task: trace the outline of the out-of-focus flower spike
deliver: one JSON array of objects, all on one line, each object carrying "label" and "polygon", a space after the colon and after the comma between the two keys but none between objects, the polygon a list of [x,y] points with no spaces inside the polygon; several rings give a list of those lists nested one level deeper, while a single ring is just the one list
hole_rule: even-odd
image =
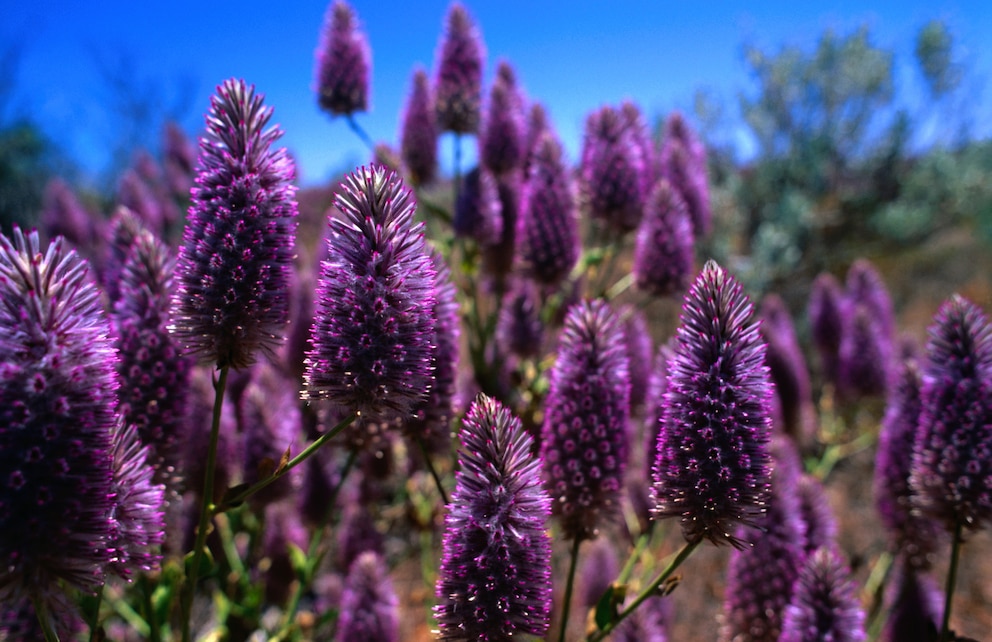
[{"label": "out-of-focus flower spike", "polygon": [[644,215],[637,232],[633,262],[633,274],[637,288],[656,296],[666,296],[683,293],[687,288],[694,261],[692,226],[688,210],[681,196],[666,179],[659,179],[646,200]]},{"label": "out-of-focus flower spike", "polygon": [[339,642],[399,642],[399,603],[388,571],[382,558],[374,552],[369,551],[361,554],[352,564],[347,575],[341,600],[339,620],[335,639]]},{"label": "out-of-focus flower spike", "polygon": [[486,167],[478,166],[469,171],[465,177],[454,208],[453,229],[457,236],[474,239],[480,246],[491,246],[499,243],[503,235],[502,203],[500,198],[498,181]]},{"label": "out-of-focus flower spike", "polygon": [[353,8],[343,0],[335,0],[328,9],[316,54],[316,78],[315,85],[319,107],[334,116],[367,111],[369,106],[369,82],[371,70],[371,54],[365,34],[361,31]]},{"label": "out-of-focus flower spike", "polygon": [[643,176],[645,163],[641,148],[636,142],[620,112],[612,107],[606,106],[590,114],[586,119],[581,160],[581,179],[583,200],[592,218],[601,220],[618,233],[623,234],[635,229],[641,221],[646,196]]},{"label": "out-of-focus flower spike", "polygon": [[437,154],[438,134],[433,98],[429,81],[426,72],[419,68],[414,71],[411,88],[407,100],[401,123],[401,137],[400,152],[402,163],[405,168],[411,184],[417,187],[433,183],[437,174],[438,162]]},{"label": "out-of-focus flower spike", "polygon": [[480,149],[480,163],[497,175],[501,175],[522,166],[526,152],[526,125],[522,99],[518,92],[515,81],[515,73],[506,61],[502,61],[499,65],[496,78],[490,90],[488,102],[482,122],[479,145]]},{"label": "out-of-focus flower spike", "polygon": [[822,374],[825,381],[836,385],[839,377],[838,370],[839,348],[844,333],[845,315],[844,295],[840,285],[836,278],[828,273],[820,273],[812,284],[807,310],[813,344],[819,355]]},{"label": "out-of-focus flower spike", "polygon": [[810,407],[812,403],[812,389],[809,374],[790,313],[781,297],[773,293],[763,297],[760,312],[762,321],[761,334],[767,345],[766,360],[775,389],[775,394],[781,410],[782,430],[802,449],[812,442],[816,427],[810,419],[816,414]]},{"label": "out-of-focus flower spike", "polygon": [[835,550],[831,548],[820,548],[808,557],[798,577],[792,600],[784,613],[780,642],[861,642],[865,639],[864,622],[864,613],[859,602],[858,594],[847,567]]},{"label": "out-of-focus flower spike", "polygon": [[449,8],[445,22],[445,30],[436,55],[436,68],[434,80],[434,94],[437,122],[440,132],[450,131],[459,134],[469,134],[478,132],[480,121],[482,85],[482,72],[485,56],[485,48],[479,31],[465,7],[459,2],[453,2]]}]

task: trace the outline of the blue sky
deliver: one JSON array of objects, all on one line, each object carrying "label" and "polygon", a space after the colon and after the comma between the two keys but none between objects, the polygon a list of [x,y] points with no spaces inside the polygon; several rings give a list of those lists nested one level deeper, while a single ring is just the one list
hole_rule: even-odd
[{"label": "blue sky", "polygon": [[[108,106],[113,95],[101,67],[123,73],[133,86],[161,97],[162,110],[175,110],[188,132],[197,134],[214,87],[228,77],[241,77],[256,85],[286,133],[282,141],[297,157],[303,184],[313,184],[367,160],[367,151],[342,121],[334,121],[318,110],[313,93],[314,52],[327,5],[323,0],[274,3],[178,0],[172,2],[15,0],[0,27],[0,51],[12,45],[21,51],[11,104],[0,105],[0,115],[29,114],[93,173],[108,163],[108,149],[119,126]],[[946,19],[958,41],[962,57],[983,77],[992,79],[992,11],[987,0],[956,1],[683,3],[666,2],[504,0],[500,2],[465,2],[481,29],[488,53],[486,79],[490,79],[500,58],[512,63],[529,98],[545,103],[573,161],[578,153],[584,115],[601,105],[631,98],[651,116],[690,106],[694,90],[708,87],[729,100],[750,86],[739,52],[744,41],[772,51],[784,44],[811,45],[826,27],[847,34],[861,25],[869,26],[876,44],[896,49],[897,81],[910,88],[912,36],[930,18]],[[419,65],[431,71],[448,1],[391,2],[354,0],[353,5],[370,40],[373,56],[371,112],[356,117],[374,139],[393,142],[413,69]],[[983,113],[992,114],[992,86],[982,94]],[[978,125],[989,136],[991,115]]]}]

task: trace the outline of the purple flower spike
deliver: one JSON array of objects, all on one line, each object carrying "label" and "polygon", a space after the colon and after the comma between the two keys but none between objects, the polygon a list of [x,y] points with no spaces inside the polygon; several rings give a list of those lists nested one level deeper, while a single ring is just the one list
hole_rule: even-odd
[{"label": "purple flower spike", "polygon": [[915,493],[910,483],[914,444],[920,415],[920,399],[921,373],[915,360],[909,359],[902,364],[897,384],[890,396],[880,432],[875,465],[874,492],[879,515],[888,535],[890,551],[900,555],[912,569],[926,570],[933,564],[935,551],[941,539],[940,524],[915,512]]},{"label": "purple flower spike", "polygon": [[438,621],[441,640],[508,642],[520,634],[542,636],[548,630],[552,595],[550,562],[551,548],[546,526],[550,510],[550,500],[541,483],[539,461],[532,456],[532,439],[523,429],[519,420],[498,402],[481,394],[468,411],[461,434],[460,469],[456,474],[456,486],[451,497],[443,542],[443,554],[436,591],[439,602],[434,611]]},{"label": "purple flower spike", "polygon": [[668,145],[679,143],[689,154],[692,162],[696,167],[706,167],[706,149],[680,111],[672,111],[665,121],[663,139]]},{"label": "purple flower spike", "polygon": [[624,341],[628,359],[631,386],[630,399],[631,415],[639,411],[646,401],[650,380],[653,370],[654,347],[646,316],[643,312],[631,306],[626,306],[619,312],[623,322]]},{"label": "purple flower spike", "polygon": [[837,522],[827,498],[823,484],[815,477],[809,474],[803,473],[798,480],[797,491],[801,511],[806,527],[805,551],[808,555],[818,548],[834,546],[836,542],[837,528]]},{"label": "purple flower spike", "polygon": [[397,642],[399,638],[399,605],[385,564],[381,557],[372,552],[364,552],[352,563],[347,576],[341,601],[339,622],[335,639],[339,642]]},{"label": "purple flower spike", "polygon": [[540,354],[545,332],[545,326],[540,317],[541,301],[536,285],[528,279],[517,279],[505,299],[500,311],[496,328],[497,343],[503,351],[524,358],[536,357]]},{"label": "purple flower spike", "polygon": [[41,228],[47,238],[53,240],[58,236],[64,236],[69,244],[80,251],[91,251],[100,233],[97,227],[98,220],[90,215],[79,202],[75,194],[66,182],[60,178],[53,178],[46,184],[44,194],[41,212],[39,216]]},{"label": "purple flower spike", "polygon": [[838,396],[846,400],[855,400],[865,397],[884,397],[889,391],[889,369],[888,364],[892,356],[890,340],[885,337],[879,324],[869,308],[863,305],[853,305],[848,314],[838,353],[838,375],[837,386]]},{"label": "purple flower spike", "polygon": [[645,199],[644,182],[645,160],[642,156],[642,149],[635,141],[626,121],[614,107],[606,106],[588,116],[585,125],[581,163],[581,182],[585,202],[592,217],[601,220],[618,233],[623,234],[636,228],[642,217]]},{"label": "purple flower spike", "polygon": [[194,183],[196,155],[195,147],[181,127],[174,122],[170,121],[165,125],[163,148],[163,168],[166,182],[173,196],[184,201],[189,198],[191,189]]},{"label": "purple flower spike", "polygon": [[644,216],[637,233],[633,263],[633,274],[638,288],[655,296],[667,296],[684,292],[693,268],[694,257],[692,225],[687,208],[683,199],[667,180],[661,178],[655,185],[646,202]]},{"label": "purple flower spike", "polygon": [[619,499],[628,450],[629,393],[630,387],[627,356],[620,321],[604,300],[578,303],[570,308],[566,317],[556,362],[550,374],[550,388],[546,399],[541,448],[547,486],[554,500],[553,511],[560,519],[564,539],[593,539],[605,519],[619,509]]},{"label": "purple flower spike", "polygon": [[743,527],[738,530],[739,539],[749,539],[753,547],[734,549],[729,559],[724,604],[725,620],[720,640],[747,640],[751,642],[777,642],[781,631],[783,612],[792,599],[794,585],[805,557],[806,527],[795,490],[800,474],[799,462],[791,443],[782,437],[772,443],[775,454],[771,494],[767,502],[767,513],[751,528]]},{"label": "purple flower spike", "polygon": [[812,341],[819,355],[824,380],[836,386],[839,378],[838,371],[839,350],[843,332],[845,313],[844,296],[840,285],[835,277],[828,273],[822,273],[814,280],[811,289],[807,312],[811,330]]},{"label": "purple flower spike", "polygon": [[768,346],[766,359],[775,388],[775,395],[781,410],[782,428],[785,434],[789,435],[800,448],[811,441],[814,427],[806,419],[814,414],[810,409],[812,402],[812,389],[808,371],[791,316],[782,298],[776,294],[769,294],[762,301],[760,315],[762,321],[761,334]]},{"label": "purple flower spike", "polygon": [[429,81],[424,69],[417,69],[412,78],[412,85],[407,101],[401,125],[401,139],[400,152],[402,161],[412,185],[418,186],[431,184],[435,180],[438,164],[437,152],[438,136],[434,105]]},{"label": "purple flower spike", "polygon": [[157,233],[161,233],[165,226],[164,215],[162,208],[151,188],[134,169],[126,169],[118,182],[117,203],[134,213],[145,227]]},{"label": "purple flower spike", "polygon": [[617,577],[620,570],[620,565],[614,542],[607,538],[598,538],[589,545],[583,564],[583,571],[578,580],[577,592],[582,609],[587,610],[596,606],[599,600]]},{"label": "purple flower spike", "polygon": [[365,34],[360,30],[353,8],[343,0],[335,0],[328,10],[317,51],[316,88],[320,107],[332,115],[347,115],[368,110],[369,96],[369,79],[371,68],[371,55]]},{"label": "purple flower spike", "polygon": [[174,320],[172,331],[202,363],[243,369],[254,362],[256,351],[272,352],[282,342],[288,314],[287,292],[293,257],[297,210],[293,181],[294,169],[285,149],[270,150],[270,146],[282,135],[277,126],[266,129],[273,110],[262,106],[262,97],[243,81],[226,80],[212,97],[206,137],[202,139],[196,184],[176,268],[177,290],[173,300]]},{"label": "purple flower spike", "polygon": [[882,278],[872,264],[867,259],[858,259],[852,263],[846,275],[845,292],[849,300],[855,305],[864,305],[868,310],[870,316],[878,326],[884,338],[890,346],[895,342],[896,325],[892,301]]},{"label": "purple flower spike", "polygon": [[142,442],[150,447],[149,461],[159,470],[156,480],[166,481],[172,477],[172,468],[177,464],[174,447],[185,419],[189,380],[192,364],[189,358],[181,355],[173,337],[168,331],[170,298],[172,291],[172,273],[174,262],[167,248],[148,231],[141,230],[133,242],[120,279],[120,298],[117,302],[112,316],[119,353],[117,368],[121,384],[118,409],[126,424],[134,424]]},{"label": "purple flower spike", "polygon": [[680,114],[674,113],[668,118],[680,121],[670,125],[666,122],[666,136],[661,150],[659,162],[662,173],[682,195],[688,207],[693,225],[694,234],[697,238],[706,235],[712,226],[712,214],[710,201],[705,153]]},{"label": "purple flower spike", "polygon": [[441,132],[449,131],[459,134],[477,133],[480,124],[482,72],[485,56],[485,50],[481,36],[470,15],[462,4],[455,2],[450,6],[446,19],[445,32],[439,46],[436,58],[437,64],[434,86],[435,104],[438,125]]},{"label": "purple flower spike", "polygon": [[481,163],[496,175],[501,175],[523,165],[526,148],[526,125],[522,99],[515,84],[515,74],[507,62],[501,61],[499,66],[496,78],[490,90],[489,99],[482,125],[479,142]]},{"label": "purple flower spike", "polygon": [[857,591],[846,565],[832,548],[820,548],[808,558],[798,578],[792,602],[785,611],[780,642],[861,642],[865,639],[864,622],[864,613],[858,600]]},{"label": "purple flower spike", "polygon": [[305,399],[329,399],[373,422],[388,412],[407,418],[430,392],[433,379],[432,362],[435,335],[436,271],[425,244],[423,223],[413,224],[415,205],[411,193],[396,175],[378,166],[360,168],[346,178],[335,201],[342,217],[329,219],[328,257],[322,263],[317,292],[316,313],[311,334],[313,345],[307,356]]},{"label": "purple flower spike", "polygon": [[139,570],[150,571],[157,568],[161,557],[160,549],[165,537],[164,499],[166,487],[153,481],[154,469],[148,460],[150,452],[147,446],[143,445],[134,426],[120,424],[114,438],[113,459],[113,480],[112,489],[114,497],[110,543],[113,556],[110,566],[111,571],[122,578],[130,580],[133,572]]},{"label": "purple flower spike", "polygon": [[884,642],[932,642],[938,639],[943,609],[943,595],[932,576],[927,573],[918,571],[903,564],[898,564],[892,578],[888,583],[885,599],[885,606],[888,616],[880,639]]},{"label": "purple flower spike", "polygon": [[546,132],[552,132],[552,127],[546,109],[543,104],[535,102],[531,105],[526,117],[527,118],[526,141],[526,153],[524,161],[523,170],[525,175],[529,174],[531,164],[539,142]]},{"label": "purple flower spike", "polygon": [[917,493],[918,506],[922,513],[939,521],[952,533],[958,525],[973,529],[980,528],[992,519],[992,424],[992,329],[986,316],[977,306],[960,296],[956,295],[942,305],[928,331],[927,358],[923,371],[920,416],[914,449],[914,456],[910,483]]},{"label": "purple flower spike", "polygon": [[646,123],[642,112],[636,103],[626,99],[620,106],[620,114],[625,126],[631,137],[634,145],[640,150],[643,168],[641,179],[641,192],[646,198],[660,174],[657,166],[657,160],[654,150],[654,146],[650,131]]},{"label": "purple flower spike", "polygon": [[473,238],[480,246],[491,246],[499,243],[502,237],[504,223],[498,181],[486,167],[475,167],[466,175],[456,203],[453,221],[453,230],[458,237]]},{"label": "purple flower spike", "polygon": [[482,269],[486,276],[488,289],[497,294],[505,294],[508,283],[508,276],[514,265],[517,242],[517,227],[520,216],[522,181],[521,171],[515,171],[497,179],[497,192],[499,198],[502,230],[495,242],[482,245]]},{"label": "purple flower spike", "polygon": [[550,133],[544,136],[538,146],[523,193],[521,204],[521,214],[517,222],[517,255],[525,274],[539,283],[553,285],[560,283],[571,271],[579,257],[580,245],[575,188],[571,174],[564,162],[562,149],[558,140]]},{"label": "purple flower spike", "polygon": [[[246,483],[254,483],[270,475],[287,449],[294,455],[301,451],[302,420],[295,383],[291,383],[268,364],[258,364],[253,371],[253,378],[237,401],[239,428],[244,440],[243,478]],[[300,469],[294,469],[249,499],[253,506],[263,506],[292,495],[301,485]]]},{"label": "purple flower spike", "polygon": [[59,581],[90,593],[103,582],[105,565],[112,559],[109,543],[113,494],[111,456],[118,382],[114,370],[115,354],[98,292],[87,273],[87,264],[65,248],[61,236],[43,250],[37,231],[26,235],[15,225],[12,240],[0,234],[0,480],[0,602],[34,596],[57,608]]},{"label": "purple flower spike", "polygon": [[655,517],[679,517],[684,537],[691,542],[705,538],[716,544],[727,542],[739,547],[743,545],[733,533],[739,524],[753,524],[764,514],[769,488],[770,460],[767,448],[771,429],[770,415],[772,388],[757,324],[751,321],[752,306],[742,287],[716,263],[710,260],[703,269],[685,298],[674,354],[668,365],[665,408],[654,471]]}]

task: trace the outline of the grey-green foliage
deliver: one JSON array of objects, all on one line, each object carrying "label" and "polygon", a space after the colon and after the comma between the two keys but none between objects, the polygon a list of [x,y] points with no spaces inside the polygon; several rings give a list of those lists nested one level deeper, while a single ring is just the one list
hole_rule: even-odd
[{"label": "grey-green foliage", "polygon": [[954,59],[954,42],[953,37],[946,23],[936,19],[928,22],[918,33],[914,50],[915,57],[931,94],[934,98],[939,98],[952,92],[962,84],[962,68]]}]

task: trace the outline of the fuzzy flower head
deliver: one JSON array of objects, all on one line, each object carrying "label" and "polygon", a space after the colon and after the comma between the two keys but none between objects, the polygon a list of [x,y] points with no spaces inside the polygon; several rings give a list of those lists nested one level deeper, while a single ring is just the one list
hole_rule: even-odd
[{"label": "fuzzy flower head", "polygon": [[371,54],[365,34],[360,30],[353,8],[343,0],[335,0],[328,10],[317,51],[316,88],[320,107],[332,115],[350,115],[356,112],[367,111],[369,100],[369,80],[371,65]]},{"label": "fuzzy flower head", "polygon": [[523,165],[526,148],[526,123],[523,108],[523,100],[515,83],[515,73],[506,61],[500,63],[496,78],[490,90],[488,102],[483,120],[479,143],[481,163],[496,175],[501,175]]},{"label": "fuzzy flower head", "polygon": [[415,186],[431,184],[436,176],[438,165],[437,151],[438,141],[438,134],[433,99],[428,78],[423,69],[417,69],[412,78],[412,85],[407,101],[401,124],[401,132],[400,155],[410,181]]},{"label": "fuzzy flower head", "polygon": [[819,548],[807,558],[797,580],[792,601],[785,611],[780,642],[861,642],[865,639],[864,622],[864,613],[860,605],[856,587],[851,579],[849,570],[836,552],[829,548]]},{"label": "fuzzy flower head", "polygon": [[492,173],[484,166],[476,166],[465,175],[462,188],[459,192],[452,223],[455,234],[460,237],[472,238],[481,246],[492,246],[499,243],[503,234],[502,204],[499,192],[499,183]]},{"label": "fuzzy flower head", "polygon": [[206,119],[208,132],[202,140],[195,187],[176,268],[177,290],[173,300],[174,319],[172,331],[202,363],[243,368],[253,363],[257,350],[271,352],[282,342],[288,314],[287,293],[292,266],[297,211],[293,165],[284,148],[269,149],[282,133],[276,126],[266,128],[273,112],[246,82],[231,79],[219,86]]},{"label": "fuzzy flower head", "polygon": [[135,426],[119,424],[114,440],[113,459],[113,485],[114,505],[110,544],[114,555],[110,568],[117,576],[131,580],[131,574],[137,570],[149,571],[157,568],[161,556],[160,549],[165,537],[164,498],[165,487],[153,481],[154,469],[148,460],[150,450],[142,443]]},{"label": "fuzzy flower head", "polygon": [[683,293],[686,289],[693,268],[694,258],[692,225],[687,207],[682,197],[666,179],[660,179],[655,185],[647,199],[643,218],[637,232],[633,263],[633,273],[638,289],[655,296],[666,296]]},{"label": "fuzzy flower head", "polygon": [[380,556],[373,552],[367,551],[358,556],[351,565],[346,578],[340,608],[340,617],[336,639],[340,642],[399,642],[399,604],[384,562]]},{"label": "fuzzy flower head", "polygon": [[525,274],[539,283],[550,285],[558,284],[569,274],[578,260],[580,249],[576,195],[573,178],[564,161],[561,144],[553,134],[546,133],[538,145],[523,192],[520,217],[517,222],[517,257]]},{"label": "fuzzy flower head", "polygon": [[811,288],[807,311],[813,344],[819,354],[823,376],[826,381],[836,384],[838,380],[838,366],[839,350],[843,331],[845,315],[844,297],[840,284],[834,276],[828,273],[821,273],[814,281]]},{"label": "fuzzy flower head", "polygon": [[986,316],[977,306],[956,294],[941,306],[929,331],[926,363],[923,370],[920,416],[915,444],[911,484],[917,493],[918,505],[922,513],[936,519],[952,532],[957,524],[975,530],[992,520],[992,376],[992,329]]},{"label": "fuzzy flower head", "polygon": [[527,279],[517,279],[509,291],[504,297],[504,302],[500,309],[496,327],[496,342],[502,351],[524,358],[537,357],[540,353],[545,333],[545,325],[540,318],[541,304],[540,296],[535,284]]},{"label": "fuzzy flower head", "polygon": [[335,202],[342,217],[329,219],[328,255],[322,263],[317,291],[316,314],[311,333],[312,348],[307,354],[305,399],[328,399],[373,421],[387,411],[406,418],[427,395],[433,383],[432,360],[435,340],[436,270],[426,248],[423,223],[413,224],[415,201],[398,176],[378,166],[360,168],[345,178]]},{"label": "fuzzy flower head", "polygon": [[550,510],[550,500],[541,483],[539,461],[532,457],[532,440],[515,417],[497,401],[481,395],[468,411],[461,434],[460,466],[449,506],[443,543],[443,554],[436,591],[439,602],[434,610],[440,629],[439,639],[446,640],[495,642],[512,640],[518,634],[544,636],[549,625],[552,592],[550,563],[551,548],[546,526]]},{"label": "fuzzy flower head", "polygon": [[674,354],[668,365],[665,406],[654,471],[655,517],[679,517],[684,535],[689,542],[705,538],[715,543],[740,543],[733,533],[739,524],[753,524],[764,512],[769,488],[770,462],[767,447],[771,430],[770,411],[772,388],[757,324],[751,321],[752,306],[742,287],[716,263],[710,260],[703,269],[685,298]]},{"label": "fuzzy flower head", "polygon": [[603,300],[572,305],[566,317],[557,359],[550,376],[550,387],[546,402],[541,445],[547,485],[554,500],[553,510],[560,519],[564,538],[592,539],[607,516],[618,510],[628,446],[629,393],[630,389],[628,362],[622,326],[618,318]]},{"label": "fuzzy flower head", "polygon": [[438,126],[441,132],[449,131],[459,134],[477,133],[480,123],[483,63],[485,58],[485,48],[480,34],[469,13],[461,3],[455,2],[450,7],[447,15],[445,32],[441,40],[436,57],[437,64],[434,85],[435,106]]},{"label": "fuzzy flower head", "polygon": [[626,233],[636,228],[642,217],[645,197],[643,176],[645,169],[645,160],[642,155],[643,150],[636,142],[627,123],[618,110],[608,105],[588,115],[586,122],[583,143],[581,170],[581,179],[584,198],[591,216],[604,222],[619,233]]},{"label": "fuzzy flower head", "polygon": [[693,226],[693,233],[698,238],[708,234],[712,226],[712,216],[706,166],[697,164],[691,151],[687,149],[683,143],[675,139],[667,140],[662,149],[660,158],[661,172],[680,193],[687,204]]},{"label": "fuzzy flower head", "polygon": [[791,316],[782,298],[775,293],[765,296],[761,303],[760,316],[762,320],[761,333],[767,345],[766,360],[775,389],[775,396],[781,415],[782,429],[800,445],[805,444],[810,437],[805,422],[808,407],[812,402],[812,388],[807,367]]},{"label": "fuzzy flower head", "polygon": [[103,581],[104,565],[110,561],[110,516],[113,497],[111,457],[117,387],[109,325],[102,311],[99,293],[87,273],[87,264],[65,248],[60,237],[43,249],[36,231],[26,235],[15,226],[12,239],[0,235],[0,479],[0,602],[33,595],[47,602],[56,601],[58,581],[91,592]]}]

